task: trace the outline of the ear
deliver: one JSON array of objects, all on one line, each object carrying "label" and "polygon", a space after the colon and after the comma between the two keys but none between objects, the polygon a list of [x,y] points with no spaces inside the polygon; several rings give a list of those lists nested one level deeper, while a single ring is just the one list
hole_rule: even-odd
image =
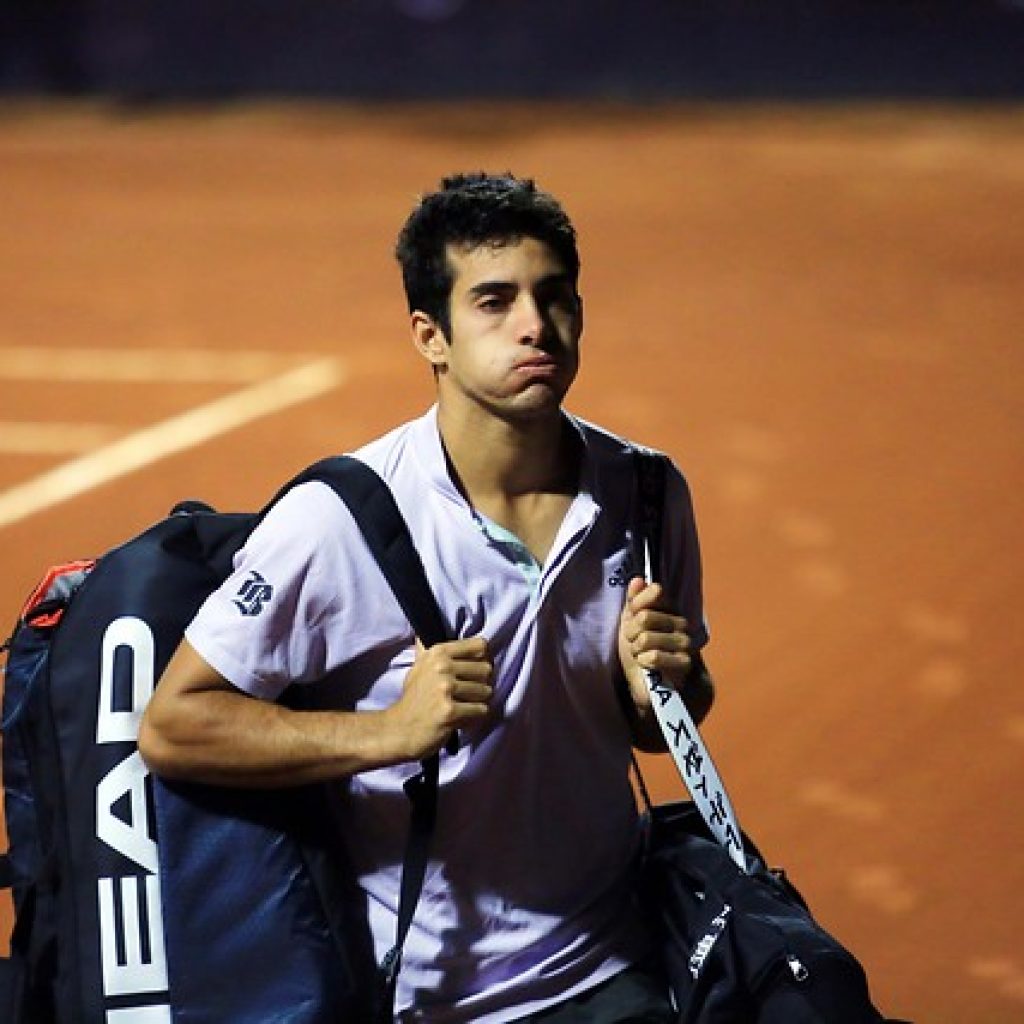
[{"label": "ear", "polygon": [[442,329],[432,317],[421,311],[414,311],[411,315],[410,321],[413,343],[419,353],[436,369],[444,367],[447,362],[448,341]]}]

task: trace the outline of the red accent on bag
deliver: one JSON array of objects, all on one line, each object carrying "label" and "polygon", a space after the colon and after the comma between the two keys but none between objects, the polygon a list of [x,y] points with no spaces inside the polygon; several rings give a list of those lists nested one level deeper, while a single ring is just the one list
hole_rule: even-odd
[{"label": "red accent on bag", "polygon": [[22,620],[36,628],[51,628],[59,622],[64,612],[64,606],[44,609],[35,614],[37,608],[52,597],[58,581],[68,576],[87,573],[97,564],[95,559],[74,561],[50,568],[27,600],[21,614]]}]

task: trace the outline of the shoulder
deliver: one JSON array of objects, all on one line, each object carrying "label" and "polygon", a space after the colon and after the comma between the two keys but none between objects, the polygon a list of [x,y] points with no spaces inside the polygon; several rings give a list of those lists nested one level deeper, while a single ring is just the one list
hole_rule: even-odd
[{"label": "shoulder", "polygon": [[[245,547],[276,552],[289,552],[299,560],[316,560],[326,552],[341,547],[352,548],[351,539],[360,535],[354,517],[346,504],[327,483],[316,480],[307,480],[288,488],[273,504],[250,536]],[[396,477],[409,474],[403,467],[414,461],[406,456],[423,445],[419,438],[424,432],[424,417],[401,425],[352,452],[351,456],[371,468],[394,488]]]},{"label": "shoulder", "polygon": [[631,441],[607,429],[581,417],[566,413],[570,423],[579,434],[586,446],[588,457],[600,460],[614,460],[629,457],[635,446]]},{"label": "shoulder", "polygon": [[385,480],[391,482],[406,464],[423,462],[433,456],[433,449],[440,447],[437,438],[436,414],[433,408],[422,416],[397,426],[382,436],[354,450],[351,455],[372,468]]},{"label": "shoulder", "polygon": [[637,442],[578,417],[571,416],[570,420],[585,443],[586,457],[596,475],[615,486],[626,485],[632,486],[635,480],[638,454],[646,453],[662,459],[666,467],[666,495],[669,500],[684,500],[689,503],[689,487],[685,475],[673,458],[665,452]]},{"label": "shoulder", "polygon": [[270,508],[248,538],[244,549],[251,555],[256,552],[266,555],[291,557],[298,564],[313,560],[318,551],[322,553],[326,539],[341,535],[351,522],[351,515],[329,486],[316,480],[296,485],[285,492]]}]

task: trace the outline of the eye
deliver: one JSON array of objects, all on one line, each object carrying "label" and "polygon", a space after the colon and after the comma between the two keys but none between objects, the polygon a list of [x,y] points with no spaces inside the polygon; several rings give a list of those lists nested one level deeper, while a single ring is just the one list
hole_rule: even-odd
[{"label": "eye", "polygon": [[575,314],[579,306],[578,298],[574,289],[570,287],[553,289],[545,299],[545,305],[549,310],[566,314]]},{"label": "eye", "polygon": [[507,307],[507,300],[501,296],[492,294],[482,296],[477,303],[477,308],[485,312],[501,312]]}]

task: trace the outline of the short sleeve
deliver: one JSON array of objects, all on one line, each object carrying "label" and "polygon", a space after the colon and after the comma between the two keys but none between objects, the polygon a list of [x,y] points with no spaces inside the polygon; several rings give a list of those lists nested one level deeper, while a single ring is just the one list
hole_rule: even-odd
[{"label": "short sleeve", "polygon": [[262,698],[275,699],[290,683],[308,681],[324,675],[326,650],[324,623],[327,614],[339,599],[338,544],[326,542],[345,528],[341,503],[320,484],[304,484],[289,492],[275,505],[235,555],[233,573],[207,598],[186,630],[186,639],[213,668],[241,690]]},{"label": "short sleeve", "polygon": [[663,527],[663,578],[679,612],[687,620],[690,637],[696,649],[701,649],[708,643],[710,636],[704,604],[700,547],[691,492],[686,480],[675,464],[670,464],[667,475]]}]

